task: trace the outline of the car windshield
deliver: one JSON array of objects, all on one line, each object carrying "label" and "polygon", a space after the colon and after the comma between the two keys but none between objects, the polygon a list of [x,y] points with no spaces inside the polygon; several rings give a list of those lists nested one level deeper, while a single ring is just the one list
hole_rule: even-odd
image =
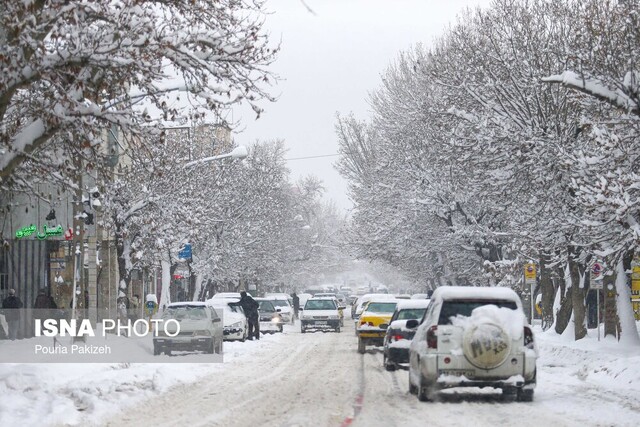
[{"label": "car windshield", "polygon": [[277,307],[287,307],[288,305],[287,301],[283,300],[272,300],[273,305]]},{"label": "car windshield", "polygon": [[516,310],[517,306],[516,302],[508,300],[453,300],[451,301],[444,301],[439,317],[438,324],[441,325],[451,324],[451,318],[460,315],[460,316],[469,317],[474,309],[486,305],[494,305],[500,308],[506,308]]},{"label": "car windshield", "polygon": [[398,312],[397,320],[422,319],[421,318],[423,317],[424,313],[426,310],[425,308],[417,308],[415,309],[403,309]]},{"label": "car windshield", "polygon": [[242,312],[240,307],[238,306],[232,305],[228,305],[227,303],[227,308],[231,311],[236,313],[240,313]]},{"label": "car windshield", "polygon": [[199,306],[179,306],[177,307],[169,307],[164,313],[162,317],[165,318],[169,318],[179,320],[187,319],[192,320],[201,320],[207,318],[205,307]]},{"label": "car windshield", "polygon": [[393,313],[396,307],[397,303],[395,302],[372,302],[367,305],[365,312],[374,313]]},{"label": "car windshield", "polygon": [[261,300],[263,301],[258,301],[259,305],[259,310],[263,312],[275,312],[276,310],[272,302],[273,301],[267,301]]},{"label": "car windshield", "polygon": [[308,300],[304,308],[306,310],[329,310],[336,309],[335,301],[331,300]]}]

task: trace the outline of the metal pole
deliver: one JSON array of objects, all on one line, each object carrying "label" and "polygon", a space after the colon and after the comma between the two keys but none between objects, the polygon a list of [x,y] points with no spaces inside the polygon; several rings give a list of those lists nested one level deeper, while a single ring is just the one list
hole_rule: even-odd
[{"label": "metal pole", "polygon": [[600,341],[600,306],[599,289],[596,289],[597,297],[597,321],[598,337],[598,341]]}]

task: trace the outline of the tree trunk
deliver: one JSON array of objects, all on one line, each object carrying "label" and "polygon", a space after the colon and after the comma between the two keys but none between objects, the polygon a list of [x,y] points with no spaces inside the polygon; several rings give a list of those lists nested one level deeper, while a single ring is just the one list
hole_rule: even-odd
[{"label": "tree trunk", "polygon": [[616,303],[616,295],[617,295],[615,286],[616,278],[615,269],[612,269],[611,273],[607,272],[604,276],[603,280],[604,306],[604,336],[610,336],[617,337],[619,332],[618,328],[619,326]]},{"label": "tree trunk", "polygon": [[551,278],[551,271],[547,266],[549,262],[550,255],[542,254],[539,261],[540,271],[540,287],[542,295],[541,302],[542,316],[542,329],[545,330],[549,329],[553,323],[554,319],[553,307],[555,296],[555,288]]},{"label": "tree trunk", "polygon": [[569,250],[569,266],[571,281],[571,296],[573,308],[574,328],[576,341],[584,338],[587,334],[587,329],[585,324],[586,316],[586,296],[589,288],[586,284],[588,278],[585,266],[575,260],[578,254],[573,250]]},{"label": "tree trunk", "polygon": [[571,314],[573,309],[572,298],[569,297],[570,289],[568,291],[566,285],[564,272],[562,270],[560,273],[560,286],[558,292],[560,292],[561,299],[560,300],[560,308],[556,316],[555,330],[557,334],[562,334],[565,330],[568,325],[571,318]]}]

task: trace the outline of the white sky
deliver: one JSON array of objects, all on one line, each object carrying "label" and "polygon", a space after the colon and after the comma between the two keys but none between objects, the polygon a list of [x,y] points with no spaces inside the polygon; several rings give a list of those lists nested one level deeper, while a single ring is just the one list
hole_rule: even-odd
[{"label": "white sky", "polygon": [[[274,43],[281,39],[281,52],[271,69],[282,79],[271,93],[279,97],[276,103],[263,103],[265,111],[259,120],[255,120],[255,114],[248,109],[235,110],[233,120],[241,120],[241,132],[234,137],[239,144],[248,144],[258,140],[284,139],[289,150],[288,158],[322,155],[337,153],[338,144],[334,129],[337,112],[344,116],[352,111],[359,120],[368,118],[367,94],[379,86],[381,75],[398,54],[419,42],[428,47],[434,38],[442,34],[443,28],[454,21],[457,14],[466,6],[487,6],[491,0],[304,0],[267,0],[267,9],[275,13],[267,17],[266,26]],[[339,208],[350,209],[352,205],[347,194],[347,184],[333,167],[338,157],[327,157],[307,160],[293,160],[288,162],[293,181],[306,174],[313,174],[323,179],[327,197],[334,200]],[[305,3],[312,9],[315,15],[306,10]]]}]

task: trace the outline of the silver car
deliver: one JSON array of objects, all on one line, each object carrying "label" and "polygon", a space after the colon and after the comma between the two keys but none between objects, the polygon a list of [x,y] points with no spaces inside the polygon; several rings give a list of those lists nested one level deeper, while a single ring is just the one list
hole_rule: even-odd
[{"label": "silver car", "polygon": [[416,320],[406,321],[406,328],[418,328],[409,348],[409,391],[424,401],[436,398],[439,390],[456,387],[490,387],[502,389],[503,400],[532,401],[536,382],[536,362],[538,354],[532,330],[527,323],[519,296],[512,289],[493,287],[454,287],[444,286],[434,291],[432,298],[421,324]]},{"label": "silver car", "polygon": [[171,319],[177,322],[167,322],[166,331],[159,332],[157,337],[153,338],[154,355],[164,354],[171,355],[172,351],[202,351],[206,353],[222,353],[223,331],[222,320],[214,308],[203,302],[179,302],[169,304],[161,317],[165,322]]}]

